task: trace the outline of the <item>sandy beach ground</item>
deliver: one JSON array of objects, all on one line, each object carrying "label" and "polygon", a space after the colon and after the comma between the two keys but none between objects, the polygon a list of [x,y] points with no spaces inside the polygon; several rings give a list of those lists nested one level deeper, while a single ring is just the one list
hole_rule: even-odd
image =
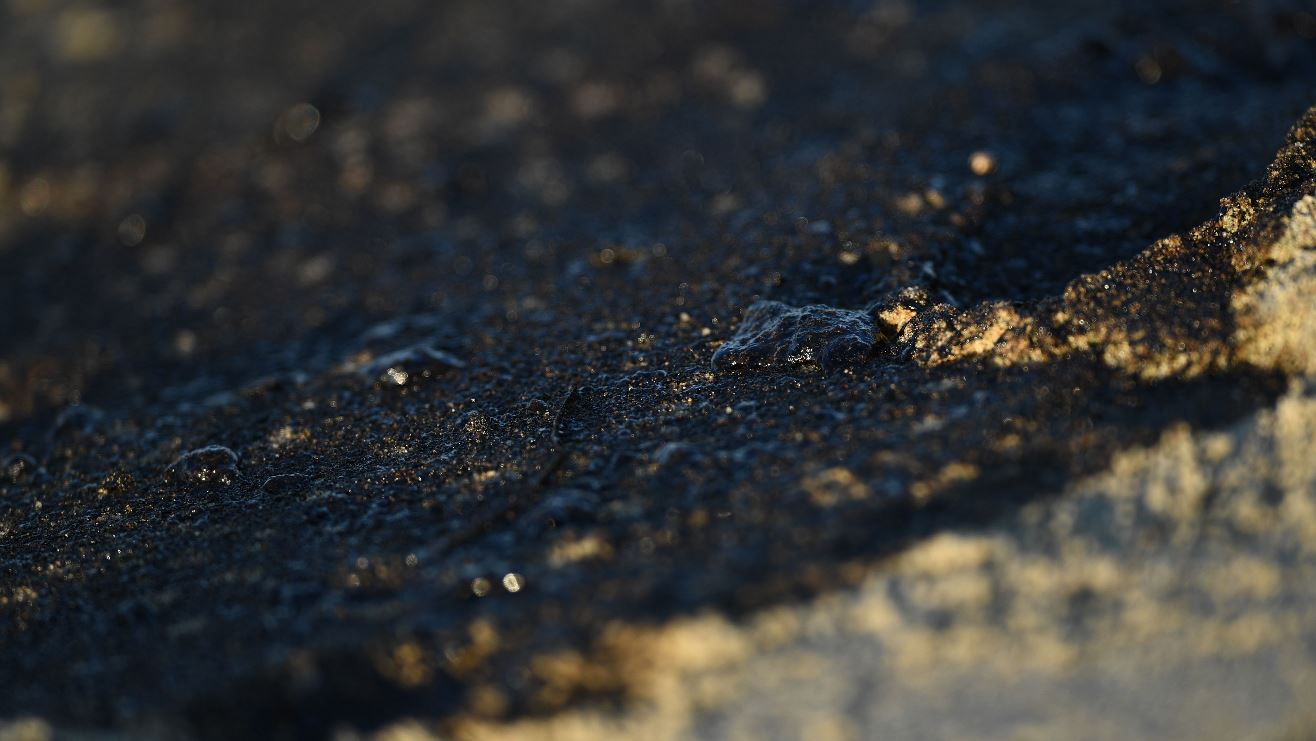
[{"label": "sandy beach ground", "polygon": [[724,0],[195,3],[7,0],[0,24],[0,738],[1307,739],[1316,732],[1316,8],[1298,0],[735,2]]}]

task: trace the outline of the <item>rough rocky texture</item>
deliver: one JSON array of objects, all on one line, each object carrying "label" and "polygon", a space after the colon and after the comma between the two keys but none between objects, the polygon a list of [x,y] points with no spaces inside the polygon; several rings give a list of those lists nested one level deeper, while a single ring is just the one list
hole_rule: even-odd
[{"label": "rough rocky texture", "polygon": [[1305,2],[794,2],[346,3],[69,4],[23,0],[0,9],[0,652],[0,736],[104,730],[134,737],[322,737],[329,734],[785,737],[1306,737],[1313,731],[1316,389],[1314,15]]},{"label": "rough rocky texture", "polygon": [[872,320],[865,312],[818,305],[791,307],[776,301],[760,301],[746,310],[736,334],[719,347],[712,357],[713,368],[724,371],[753,371],[784,372],[818,370],[833,372],[863,364],[871,358],[876,332]]}]

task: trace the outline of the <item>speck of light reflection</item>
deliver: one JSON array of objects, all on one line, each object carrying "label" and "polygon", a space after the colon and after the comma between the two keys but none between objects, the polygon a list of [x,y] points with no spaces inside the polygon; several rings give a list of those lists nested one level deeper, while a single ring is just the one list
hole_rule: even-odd
[{"label": "speck of light reflection", "polygon": [[513,572],[505,575],[502,579],[502,586],[510,593],[516,593],[520,591],[524,588],[525,582],[524,578],[519,574]]},{"label": "speck of light reflection", "polygon": [[471,590],[473,594],[478,597],[484,597],[490,592],[492,585],[489,579],[482,577],[474,579],[471,583]]}]

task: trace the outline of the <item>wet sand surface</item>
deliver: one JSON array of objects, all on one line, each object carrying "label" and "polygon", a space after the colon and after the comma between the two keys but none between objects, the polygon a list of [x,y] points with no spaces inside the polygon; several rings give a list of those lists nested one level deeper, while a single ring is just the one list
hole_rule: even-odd
[{"label": "wet sand surface", "polygon": [[90,4],[16,0],[0,10],[0,687],[0,739],[102,732],[132,737],[1305,738],[1316,732],[1316,105],[1316,9],[1299,0],[1115,2],[476,2]]}]

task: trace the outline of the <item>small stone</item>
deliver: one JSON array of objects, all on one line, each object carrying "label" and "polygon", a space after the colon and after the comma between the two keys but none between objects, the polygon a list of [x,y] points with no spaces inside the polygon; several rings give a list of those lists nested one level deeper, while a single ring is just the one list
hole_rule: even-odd
[{"label": "small stone", "polygon": [[425,344],[418,344],[379,356],[359,368],[360,373],[372,381],[377,380],[388,386],[403,386],[416,379],[455,369],[465,368],[466,364],[452,354]]},{"label": "small stone", "polygon": [[874,318],[876,327],[887,340],[894,340],[911,320],[934,304],[926,290],[920,287],[907,287],[889,294],[874,302],[867,307],[868,314]]},{"label": "small stone", "polygon": [[165,478],[175,484],[185,486],[229,485],[236,481],[239,473],[237,456],[231,449],[218,445],[212,445],[187,452],[168,467]]},{"label": "small stone", "polygon": [[860,365],[871,356],[874,344],[874,325],[868,313],[820,305],[793,307],[774,301],[761,301],[750,306],[736,334],[714,353],[713,364],[716,371],[774,370],[779,371],[838,371]]}]

